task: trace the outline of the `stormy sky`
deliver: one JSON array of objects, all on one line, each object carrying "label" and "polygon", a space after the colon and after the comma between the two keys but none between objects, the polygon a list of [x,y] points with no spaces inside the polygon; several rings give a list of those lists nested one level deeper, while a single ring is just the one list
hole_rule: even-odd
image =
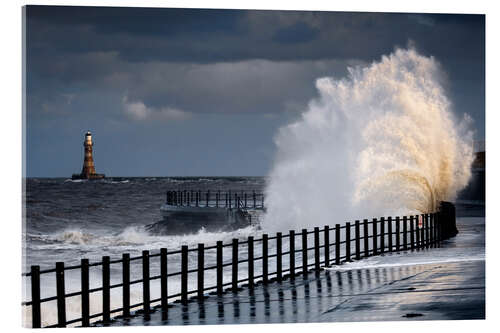
[{"label": "stormy sky", "polygon": [[274,152],[273,137],[279,127],[295,119],[317,93],[313,85],[316,78],[327,76],[341,78],[347,74],[347,67],[368,64],[399,47],[413,46],[422,54],[436,57],[446,75],[445,87],[457,119],[467,113],[472,117],[477,140],[484,139],[485,50],[484,15],[408,14],[284,11],[78,7],[26,6],[26,170],[28,177],[68,177],[81,171],[83,159],[83,136],[88,129],[94,133],[94,155],[97,171],[112,176],[223,176],[266,175],[272,164]]}]

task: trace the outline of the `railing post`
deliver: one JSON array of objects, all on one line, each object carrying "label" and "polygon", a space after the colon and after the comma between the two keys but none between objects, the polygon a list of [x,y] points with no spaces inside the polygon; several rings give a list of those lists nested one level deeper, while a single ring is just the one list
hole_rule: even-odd
[{"label": "railing post", "polygon": [[205,267],[204,262],[204,244],[199,242],[198,247],[197,264],[197,292],[198,300],[201,301],[203,300],[204,292],[204,271]]},{"label": "railing post", "polygon": [[233,293],[237,292],[238,286],[238,239],[234,238],[232,240],[232,291]]},{"label": "railing post", "polygon": [[319,271],[320,269],[320,256],[319,237],[319,227],[314,227],[314,253],[315,261],[314,266],[316,271]]},{"label": "railing post", "polygon": [[346,258],[346,262],[350,262],[351,260],[351,226],[350,222],[346,222],[345,227],[345,246]]},{"label": "railing post", "polygon": [[307,275],[308,269],[308,253],[307,246],[308,248],[307,241],[307,237],[308,237],[307,233],[307,229],[302,229],[302,272],[304,277],[308,276]]},{"label": "railing post", "polygon": [[148,316],[150,313],[150,269],[149,252],[148,250],[144,250],[143,252],[142,250],[142,268],[143,272],[142,276],[143,284],[143,310],[145,315]]},{"label": "railing post", "polygon": [[161,307],[164,314],[168,311],[168,264],[167,253],[168,253],[166,248],[161,248],[160,251],[160,273],[161,277],[160,281],[161,287]]},{"label": "railing post", "polygon": [[219,202],[220,192],[219,190],[216,194],[216,205],[217,209],[219,206]]},{"label": "railing post", "polygon": [[373,255],[377,255],[378,254],[377,247],[377,239],[378,235],[377,230],[377,219],[375,218],[373,218],[373,222],[372,226],[373,232],[373,239],[372,237],[373,245]]},{"label": "railing post", "polygon": [[126,317],[130,316],[130,257],[129,253],[122,253],[122,285],[123,283],[122,292],[123,307],[122,314],[125,318]]},{"label": "railing post", "polygon": [[380,219],[380,233],[381,231],[380,240],[380,252],[382,255],[385,251],[385,219],[386,218],[382,217]]},{"label": "railing post", "polygon": [[89,310],[89,259],[81,259],[81,303],[82,323],[82,327],[87,327],[90,325]]},{"label": "railing post", "polygon": [[282,234],[281,232],[277,232],[276,237],[276,255],[277,253],[276,263],[277,281],[280,282],[282,281]]},{"label": "railing post", "polygon": [[361,257],[360,252],[360,222],[359,220],[355,220],[355,258],[356,260],[360,260]]},{"label": "railing post", "polygon": [[340,233],[340,224],[336,224],[335,227],[335,265],[340,265],[340,256],[341,258],[340,251],[341,240]]},{"label": "railing post", "polygon": [[231,192],[230,190],[228,195],[229,197],[229,207],[231,210],[232,206],[232,201]]},{"label": "railing post", "polygon": [[400,218],[398,215],[396,218],[396,226],[395,224],[396,230],[396,251],[399,252],[400,250]]},{"label": "railing post", "polygon": [[434,247],[434,216],[431,212],[429,215],[429,219],[430,237],[430,243],[431,247]]},{"label": "railing post", "polygon": [[407,251],[408,248],[407,243],[408,242],[407,237],[407,220],[407,216],[403,216],[403,250],[406,251]]},{"label": "railing post", "polygon": [[290,275],[290,279],[294,279],[295,277],[295,231],[293,230],[289,230],[289,263]]},{"label": "railing post", "polygon": [[393,227],[392,218],[390,215],[388,218],[388,251],[391,252],[393,251]]},{"label": "railing post", "polygon": [[263,283],[266,284],[268,283],[268,234],[263,234],[262,237],[262,267]]},{"label": "railing post", "polygon": [[363,231],[364,237],[363,235],[364,247],[364,256],[365,258],[369,257],[369,234],[368,221],[369,220],[365,219],[363,221]]},{"label": "railing post", "polygon": [[430,225],[430,213],[426,214],[426,247],[429,248],[431,244],[431,240]]},{"label": "railing post", "polygon": [[186,305],[188,294],[187,295],[188,289],[188,246],[184,245],[181,248],[181,303]]},{"label": "railing post", "polygon": [[41,328],[41,314],[40,291],[40,267],[34,264],[31,268],[31,291],[32,313],[32,328]]},{"label": "railing post", "polygon": [[410,217],[410,249],[413,251],[415,248],[415,234],[414,236],[415,230],[415,224],[414,217],[412,214]]},{"label": "railing post", "polygon": [[223,293],[223,245],[222,241],[217,241],[216,246],[216,263],[217,269],[216,267],[217,294],[220,295]]},{"label": "railing post", "polygon": [[58,327],[66,327],[66,314],[65,293],[65,289],[64,266],[64,262],[56,262],[56,279],[57,299]]},{"label": "railing post", "polygon": [[421,247],[424,248],[426,243],[425,233],[426,229],[426,221],[425,214],[423,214],[421,215],[422,219],[421,238]]},{"label": "railing post", "polygon": [[330,226],[326,225],[324,227],[324,253],[325,267],[330,267],[330,258],[329,239],[329,227]]},{"label": "railing post", "polygon": [[253,236],[249,236],[248,239],[248,282],[249,288],[253,288],[254,286],[254,240]]},{"label": "railing post", "polygon": [[425,248],[427,244],[427,230],[426,230],[427,225],[427,221],[426,214],[422,214],[422,236],[421,234],[422,247]]},{"label": "railing post", "polygon": [[103,287],[102,293],[103,315],[103,322],[110,322],[110,256],[102,256],[102,289]]},{"label": "railing post", "polygon": [[247,194],[245,191],[244,196],[244,207],[247,208]]},{"label": "railing post", "polygon": [[256,194],[254,190],[253,192],[253,207],[255,210],[256,206]]},{"label": "railing post", "polygon": [[264,208],[264,195],[262,192],[261,199],[261,206],[263,210]]},{"label": "railing post", "polygon": [[416,215],[415,218],[415,227],[416,243],[416,247],[418,250],[421,246],[420,236],[421,234],[419,226],[419,220],[420,216],[418,215]]},{"label": "railing post", "polygon": [[209,207],[210,190],[208,190],[206,194],[206,207]]}]

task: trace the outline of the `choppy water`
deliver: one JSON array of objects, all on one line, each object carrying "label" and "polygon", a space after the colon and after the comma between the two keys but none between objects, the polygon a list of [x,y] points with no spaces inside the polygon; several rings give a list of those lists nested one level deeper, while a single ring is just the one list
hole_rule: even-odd
[{"label": "choppy water", "polygon": [[[112,178],[94,181],[73,181],[65,178],[49,179],[26,179],[25,200],[26,216],[23,228],[23,271],[28,271],[31,265],[39,265],[42,270],[53,268],[56,261],[61,261],[68,265],[80,264],[80,258],[88,258],[91,263],[99,261],[105,255],[117,260],[126,252],[132,256],[139,256],[143,250],[150,250],[152,254],[163,247],[173,250],[179,249],[181,245],[195,246],[200,242],[211,246],[220,239],[226,243],[233,238],[245,238],[258,232],[255,226],[233,231],[208,232],[203,229],[192,229],[183,234],[165,236],[148,231],[145,226],[163,220],[159,209],[165,200],[166,191],[182,189],[192,190],[253,191],[262,192],[265,182],[264,177],[227,177],[153,178]],[[41,278],[41,297],[48,297],[56,294],[54,274],[43,274]],[[43,325],[55,323],[57,317],[55,301],[42,304],[42,317]],[[79,270],[66,271],[66,292],[80,290]],[[67,299],[68,320],[78,317],[80,298]],[[91,268],[91,288],[101,286],[101,268]],[[101,312],[101,295],[96,293],[91,295],[91,313]],[[121,266],[111,264],[111,274],[112,284],[121,282]],[[133,304],[141,301],[141,285],[134,285],[131,291],[131,300]],[[169,272],[178,271],[180,264],[180,256],[169,256]],[[132,278],[140,278],[141,266],[139,262],[131,265]],[[112,308],[121,306],[120,290],[113,290],[119,294],[112,294]],[[173,279],[169,283],[170,293],[177,293],[179,289],[179,282]],[[29,278],[25,278],[24,299],[30,299],[29,286],[30,282]],[[159,260],[151,260],[152,275],[159,272]],[[207,285],[212,285],[215,280],[214,272],[207,272]],[[207,264],[215,260],[215,252],[207,251]],[[152,297],[156,297],[159,287],[152,282]],[[194,263],[194,257],[189,260]]]},{"label": "choppy water", "polygon": [[[120,255],[124,252],[138,253],[143,250],[164,247],[173,248],[223,238],[226,233],[205,233],[204,230],[187,230],[188,235],[166,236],[156,235],[145,230],[144,226],[163,220],[159,208],[165,201],[166,190],[188,189],[211,190],[262,191],[265,180],[261,177],[243,177],[205,178],[115,178],[93,181],[74,181],[62,178],[52,179],[27,179],[26,184],[25,198],[26,216],[24,230],[26,249],[25,259],[27,266],[34,264],[44,267],[53,265],[57,261],[74,262],[82,257],[96,259],[103,255]],[[234,233],[227,233],[232,238]]]},{"label": "choppy water", "polygon": [[[26,222],[23,231],[25,249],[23,271],[27,271],[30,265],[40,265],[42,269],[53,268],[55,262],[62,261],[67,265],[79,264],[81,258],[88,258],[91,263],[100,261],[103,255],[108,255],[113,259],[119,259],[124,251],[138,257],[143,250],[150,250],[152,254],[157,253],[162,246],[174,251],[182,245],[193,247],[202,242],[211,247],[218,239],[228,244],[234,237],[244,241],[250,235],[260,238],[262,231],[252,226],[232,231],[208,232],[202,229],[194,230],[182,235],[159,235],[147,231],[144,227],[162,219],[159,208],[164,201],[166,191],[180,189],[262,191],[265,184],[265,178],[121,178],[96,181],[72,181],[65,179],[27,179],[25,192]],[[399,265],[409,262],[415,264],[445,260],[475,260],[484,258],[484,246],[476,251],[464,249],[425,252],[414,258],[405,256],[377,257],[344,266],[347,270],[366,265]],[[56,295],[55,274],[51,273],[41,276],[41,298]],[[57,320],[56,303],[52,302],[42,303],[42,325],[54,324]],[[80,270],[66,271],[66,293],[80,290]],[[80,317],[80,297],[67,298],[67,320]],[[90,288],[102,286],[102,272],[99,266],[90,268]],[[90,299],[92,314],[102,311],[102,294],[93,292]],[[142,288],[140,283],[131,287],[131,304],[142,302]],[[111,284],[121,283],[121,264],[111,264]],[[111,294],[111,308],[122,307],[121,288],[115,288]],[[180,271],[180,255],[170,255],[168,265],[169,272]],[[131,264],[131,280],[141,278],[142,267],[139,260]],[[169,293],[174,294],[180,291],[180,281],[173,277],[169,282]],[[159,297],[160,293],[159,279],[151,282],[151,299]],[[215,270],[205,272],[206,287],[215,285]],[[215,250],[207,250],[205,254],[206,267],[215,263]],[[151,258],[151,276],[159,274],[159,257]],[[22,300],[29,300],[31,296],[29,291],[30,279],[24,278],[25,291]],[[189,252],[189,269],[196,268],[196,252]],[[196,277],[189,274],[189,290],[196,289]],[[231,268],[224,269],[224,282],[231,282]],[[232,260],[230,248],[224,248],[224,262]],[[247,267],[245,263],[240,266],[240,279],[246,278]],[[247,251],[243,243],[240,248],[240,259],[246,258]],[[29,326],[30,308],[25,308],[25,325]],[[269,254],[275,253],[275,241],[269,241]],[[261,243],[255,243],[255,257],[260,256]],[[261,275],[262,265],[256,264],[255,275]],[[289,242],[285,238],[282,251],[288,251]],[[268,267],[276,267],[275,258],[270,258]],[[288,267],[288,256],[283,257],[283,266]],[[300,239],[296,236],[296,249],[300,248]],[[302,260],[299,252],[296,257],[297,264]],[[462,238],[469,233],[461,233]],[[312,244],[312,235],[308,242]],[[289,230],[281,230],[285,234]]]}]

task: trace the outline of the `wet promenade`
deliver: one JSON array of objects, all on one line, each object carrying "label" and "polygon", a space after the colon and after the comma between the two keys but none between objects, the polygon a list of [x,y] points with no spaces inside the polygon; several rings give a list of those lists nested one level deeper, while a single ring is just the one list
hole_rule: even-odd
[{"label": "wet promenade", "polygon": [[221,296],[209,295],[203,302],[193,299],[186,305],[173,303],[166,314],[158,309],[147,318],[140,312],[128,319],[115,319],[109,326],[136,325],[189,325],[222,324],[277,323],[363,321],[477,319],[485,318],[484,218],[462,218],[457,222],[460,232],[458,236],[443,243],[441,247],[405,253],[393,253],[335,267],[315,273],[311,272],[307,277],[297,276],[292,280],[288,278],[281,283],[257,284],[253,290],[244,287],[235,293],[228,291]]}]

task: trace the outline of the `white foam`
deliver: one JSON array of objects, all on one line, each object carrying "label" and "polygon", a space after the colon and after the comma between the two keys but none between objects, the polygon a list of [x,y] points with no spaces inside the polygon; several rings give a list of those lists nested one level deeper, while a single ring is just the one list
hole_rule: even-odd
[{"label": "white foam", "polygon": [[226,242],[234,238],[245,238],[255,233],[257,228],[251,226],[233,231],[219,232],[208,232],[202,228],[197,233],[181,235],[171,235],[167,236],[153,235],[149,233],[141,226],[133,226],[125,228],[122,232],[115,234],[110,234],[97,230],[94,232],[88,232],[78,228],[69,228],[53,234],[39,235],[27,235],[35,240],[40,240],[43,244],[30,244],[31,250],[47,250],[51,249],[56,250],[72,249],[81,250],[90,250],[94,249],[101,252],[103,247],[106,247],[107,251],[118,252],[122,251],[124,247],[130,248],[134,248],[138,251],[145,249],[157,249],[162,247],[173,248],[179,248],[183,245],[195,245],[199,243],[204,243],[208,245],[213,245],[217,241],[221,240]]},{"label": "white foam", "polygon": [[319,96],[310,102],[308,108],[297,121],[280,129],[275,138],[277,153],[266,191],[266,203],[268,210],[263,221],[263,229],[282,230],[336,223],[366,217],[434,211],[439,201],[454,199],[458,191],[466,186],[471,175],[470,168],[473,159],[472,134],[468,127],[470,119],[467,115],[460,121],[453,117],[451,104],[446,95],[442,85],[443,76],[438,63],[433,57],[424,57],[412,49],[397,49],[395,52],[366,67],[349,68],[349,76],[340,80],[332,77],[321,78],[315,81]]}]

